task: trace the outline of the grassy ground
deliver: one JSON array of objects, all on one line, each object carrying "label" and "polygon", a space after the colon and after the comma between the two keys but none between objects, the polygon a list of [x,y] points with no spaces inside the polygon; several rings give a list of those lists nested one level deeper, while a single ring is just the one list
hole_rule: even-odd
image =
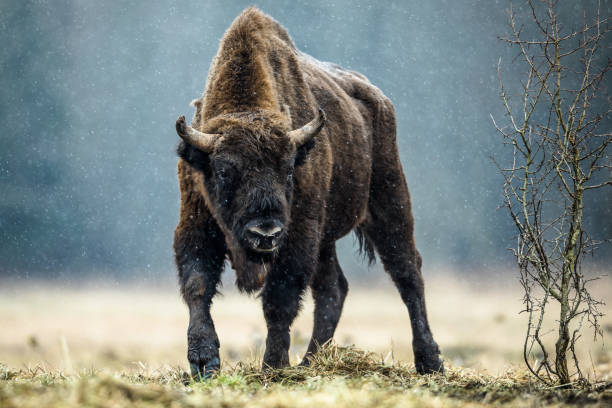
[{"label": "grassy ground", "polygon": [[352,348],[330,345],[317,355],[311,367],[305,368],[299,367],[263,372],[256,366],[243,364],[225,369],[212,379],[201,382],[191,382],[187,373],[180,369],[136,373],[110,375],[91,371],[69,376],[42,370],[12,370],[0,367],[0,406],[7,408],[28,407],[109,407],[126,406],[149,407],[165,406],[172,407],[340,407],[446,407],[464,406],[485,407],[499,405],[522,407],[527,406],[561,406],[566,405],[602,407],[612,405],[612,385],[604,383],[587,388],[575,389],[547,388],[535,382],[526,373],[510,371],[500,376],[491,376],[464,369],[450,367],[445,375],[418,376],[411,366],[385,360],[379,356]]},{"label": "grassy ground", "polygon": [[[405,307],[393,287],[382,285],[351,288],[335,338],[339,346],[329,346],[311,367],[262,373],[259,368],[265,331],[259,300],[227,290],[215,303],[213,314],[221,343],[222,373],[205,383],[189,383],[185,368],[187,312],[175,287],[151,287],[95,285],[0,284],[0,407],[147,406],[291,407],[442,406],[558,406],[573,405],[612,406],[612,351],[608,345],[612,339],[612,308],[605,306],[604,339],[594,344],[587,335],[579,351],[595,387],[569,390],[545,387],[533,381],[523,370],[521,351],[524,325],[519,288],[513,281],[460,282],[446,277],[428,280],[427,286],[430,321],[447,366],[446,375],[417,376],[411,363],[410,328]],[[312,301],[308,299],[292,330],[291,358],[294,364],[303,355],[312,325]],[[599,281],[595,289],[597,296],[610,303],[612,294],[612,279]]]}]

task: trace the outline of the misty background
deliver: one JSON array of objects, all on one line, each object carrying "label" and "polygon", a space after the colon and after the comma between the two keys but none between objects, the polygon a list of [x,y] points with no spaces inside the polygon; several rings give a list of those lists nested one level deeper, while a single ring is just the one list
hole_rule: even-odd
[{"label": "misty background", "polygon": [[[461,0],[358,2],[349,0],[267,1],[193,1],[103,2],[68,0],[40,1],[11,1],[0,4],[0,267],[0,277],[100,277],[150,279],[174,278],[172,247],[173,231],[178,219],[179,194],[177,185],[174,123],[179,114],[193,115],[189,102],[202,94],[209,66],[223,34],[236,16],[252,2],[279,21],[289,32],[297,47],[318,59],[333,62],[364,74],[394,102],[398,120],[398,145],[413,201],[417,245],[423,256],[426,275],[448,267],[465,274],[505,272],[514,260],[507,248],[513,246],[514,228],[505,209],[496,210],[502,202],[502,180],[490,157],[506,160],[510,157],[491,121],[490,114],[503,123],[504,110],[498,94],[497,64],[500,57],[509,93],[518,93],[524,66],[512,62],[518,53],[497,39],[508,32],[508,2],[504,0]],[[607,188],[586,203],[586,223],[595,239],[612,237],[612,189]],[[352,234],[338,243],[341,262],[348,275],[366,276],[368,268],[357,255]],[[579,28],[583,8],[592,9],[596,1],[562,1],[561,18],[566,28]],[[595,260],[612,260],[612,248],[603,245]],[[612,15],[612,1],[602,1],[602,13]],[[525,16],[523,2],[514,5]]]}]

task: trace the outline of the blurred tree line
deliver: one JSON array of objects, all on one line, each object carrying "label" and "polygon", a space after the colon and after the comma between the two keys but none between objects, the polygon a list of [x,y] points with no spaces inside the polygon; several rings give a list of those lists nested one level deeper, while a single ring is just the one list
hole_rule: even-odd
[{"label": "blurred tree line", "polygon": [[[209,65],[224,31],[250,1],[206,1],[101,2],[13,0],[0,4],[0,24],[3,45],[0,54],[0,276],[48,276],[104,273],[116,276],[173,274],[171,244],[178,213],[174,121],[179,114],[192,114],[188,102],[202,93]],[[512,259],[507,250],[513,231],[505,213],[495,210],[501,202],[500,179],[489,157],[500,152],[488,114],[500,115],[495,67],[500,56],[507,62],[514,57],[496,38],[507,31],[507,1],[438,0],[424,3],[302,0],[291,3],[260,1],[255,4],[285,25],[299,49],[321,60],[332,61],[361,72],[391,98],[397,110],[400,153],[413,198],[417,241],[427,266],[458,266],[471,270],[490,269]],[[608,191],[585,216],[596,238],[612,237],[612,194]],[[340,257],[347,270],[362,272],[368,269],[357,261],[350,237],[340,243]],[[568,24],[580,24],[582,4],[565,2],[560,17]],[[610,1],[603,1],[602,10],[612,15]],[[600,253],[609,259],[611,252],[609,247]],[[510,72],[510,81],[521,77]]]},{"label": "blurred tree line", "polygon": [[57,52],[56,38],[66,36],[72,16],[70,9],[64,8],[54,11],[53,18],[47,18],[49,10],[30,2],[15,2],[1,6],[3,45],[1,52],[2,66],[0,104],[1,147],[0,152],[0,232],[0,257],[2,269],[35,270],[73,263],[81,247],[80,237],[86,233],[86,220],[74,195],[72,177],[67,165],[71,124],[66,103],[66,90],[61,83],[61,71],[70,67],[72,62],[68,54]]}]

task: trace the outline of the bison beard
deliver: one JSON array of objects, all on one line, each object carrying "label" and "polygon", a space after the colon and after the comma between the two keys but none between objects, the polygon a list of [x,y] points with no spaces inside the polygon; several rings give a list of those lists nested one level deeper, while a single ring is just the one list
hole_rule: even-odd
[{"label": "bison beard", "polygon": [[230,246],[229,253],[230,260],[236,272],[236,285],[239,290],[248,293],[252,293],[262,288],[271,262],[274,260],[274,254],[259,255],[251,254],[243,250],[238,244],[234,246]]},{"label": "bison beard", "polygon": [[320,62],[296,49],[285,29],[270,17],[250,7],[235,20],[225,34],[211,66],[204,96],[193,103],[196,111],[190,127],[181,116],[175,126],[180,139],[178,174],[181,196],[179,223],[175,231],[174,249],[182,295],[189,309],[188,356],[193,376],[207,376],[219,368],[219,343],[210,311],[226,258],[231,262],[239,289],[248,292],[260,291],[268,332],[263,368],[288,366],[289,329],[297,314],[304,291],[310,285],[315,303],[313,334],[303,364],[310,364],[309,356],[333,336],[349,288],[336,256],[335,241],[354,230],[362,248],[373,262],[376,251],[408,309],[412,328],[415,365],[419,374],[444,370],[427,318],[420,257],[414,242],[410,197],[398,156],[394,108],[389,100],[362,75],[331,63]]}]

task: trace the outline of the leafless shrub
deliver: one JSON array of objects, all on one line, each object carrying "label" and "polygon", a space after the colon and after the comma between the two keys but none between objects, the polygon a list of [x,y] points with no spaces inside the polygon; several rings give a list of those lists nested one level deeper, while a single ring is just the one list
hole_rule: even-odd
[{"label": "leafless shrub", "polygon": [[[505,126],[498,125],[493,119],[495,127],[513,153],[513,160],[510,166],[497,165],[504,178],[504,203],[517,229],[517,246],[513,250],[520,272],[520,280],[524,290],[525,312],[529,315],[524,350],[524,359],[530,371],[544,382],[565,384],[588,381],[574,348],[586,324],[591,326],[596,337],[601,335],[599,301],[591,296],[589,283],[593,280],[584,276],[582,269],[583,258],[600,244],[589,237],[583,220],[585,196],[612,187],[611,133],[609,127],[611,105],[604,80],[611,66],[604,41],[610,30],[607,18],[602,18],[599,3],[594,16],[588,17],[585,11],[581,28],[567,32],[560,23],[557,2],[550,0],[536,3],[529,0],[528,5],[531,15],[527,22],[534,25],[536,39],[526,39],[521,24],[510,3],[511,35],[500,39],[518,50],[518,62],[527,70],[521,83],[520,102],[512,99],[501,78],[501,60],[497,68],[502,98],[506,111]],[[548,334],[555,335],[543,327],[544,317],[554,307],[559,307],[554,352],[544,337]]]}]

